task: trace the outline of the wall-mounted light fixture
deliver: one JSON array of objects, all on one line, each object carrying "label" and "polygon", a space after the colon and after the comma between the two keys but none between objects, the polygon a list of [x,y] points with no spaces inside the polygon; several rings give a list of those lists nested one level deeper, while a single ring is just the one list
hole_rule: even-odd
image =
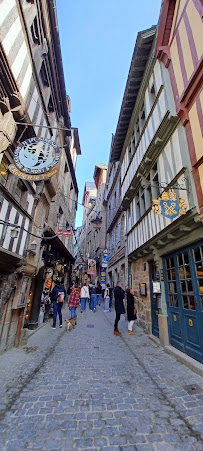
[{"label": "wall-mounted light fixture", "polygon": [[19,230],[16,228],[12,228],[10,234],[11,238],[17,238],[18,236]]}]

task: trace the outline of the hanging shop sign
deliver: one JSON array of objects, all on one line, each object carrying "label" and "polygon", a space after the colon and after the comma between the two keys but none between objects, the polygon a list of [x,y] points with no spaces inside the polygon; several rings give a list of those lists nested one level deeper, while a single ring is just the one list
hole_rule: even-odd
[{"label": "hanging shop sign", "polygon": [[103,269],[102,267],[100,274],[100,284],[102,285],[106,285],[106,269]]},{"label": "hanging shop sign", "polygon": [[11,164],[9,167],[10,172],[11,172],[15,175],[24,180],[29,180],[34,181],[45,180],[51,178],[51,177],[59,172],[59,170],[58,168],[54,168],[50,171],[46,173],[42,174],[35,175],[33,174],[28,174],[24,173],[18,169],[15,165]]},{"label": "hanging shop sign", "polygon": [[38,138],[34,137],[24,141],[15,149],[14,154],[14,161],[15,165],[20,172],[27,175],[38,176],[42,179],[47,177],[48,172],[50,177],[51,172],[58,162],[60,158],[60,151],[56,143],[48,139],[42,138]]},{"label": "hanging shop sign", "polygon": [[92,275],[96,275],[97,271],[96,270],[96,260],[90,259],[88,259],[88,267],[87,274]]},{"label": "hanging shop sign", "polygon": [[164,191],[158,199],[153,200],[153,204],[152,208],[155,212],[158,215],[162,214],[164,216],[168,218],[173,219],[180,215],[182,215],[186,214],[187,206],[186,202],[181,198],[177,199],[177,196],[175,192],[171,189],[168,191]]},{"label": "hanging shop sign", "polygon": [[120,250],[109,259],[108,264],[109,267],[119,260],[125,256],[125,247],[124,247]]},{"label": "hanging shop sign", "polygon": [[56,235],[60,236],[64,236],[68,237],[73,235],[73,233],[71,229],[63,230],[64,229],[60,229],[56,231]]}]

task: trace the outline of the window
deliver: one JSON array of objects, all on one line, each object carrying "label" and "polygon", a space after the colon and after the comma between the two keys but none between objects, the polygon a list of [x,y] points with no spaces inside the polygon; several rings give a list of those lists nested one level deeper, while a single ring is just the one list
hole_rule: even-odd
[{"label": "window", "polygon": [[138,142],[140,135],[140,134],[139,119],[139,117],[136,122],[135,130],[135,134],[136,144]]},{"label": "window", "polygon": [[114,194],[114,206],[116,209],[116,202],[117,204],[116,199],[116,191]]},{"label": "window", "polygon": [[157,199],[161,193],[161,188],[160,190],[159,184],[158,171],[157,164],[155,164],[155,165],[151,171],[150,172],[151,177],[152,191],[152,197],[153,199]]},{"label": "window", "polygon": [[48,104],[48,108],[49,112],[54,112],[54,107],[53,100],[52,96],[50,96]]},{"label": "window", "polygon": [[121,237],[121,220],[117,225],[117,241],[118,247],[120,245]]},{"label": "window", "polygon": [[18,203],[20,203],[23,208],[26,209],[27,209],[28,206],[27,201],[27,196],[28,192],[26,187],[22,181],[20,180],[19,179],[15,187],[14,192],[14,196]]},{"label": "window", "polygon": [[144,190],[145,189],[141,188],[139,190],[139,194],[140,210],[141,216],[143,216],[146,210],[145,199],[145,195]]},{"label": "window", "polygon": [[155,89],[154,82],[150,90],[150,106],[152,107],[153,104],[155,100],[156,96],[155,91]]},{"label": "window", "polygon": [[136,222],[140,219],[141,215],[140,208],[140,202],[139,197],[136,193],[135,197],[135,201],[136,215]]},{"label": "window", "polygon": [[49,85],[47,70],[45,64],[45,63],[43,60],[40,72],[43,84],[48,87]]},{"label": "window", "polygon": [[8,179],[9,173],[8,169],[9,163],[8,161],[4,156],[0,164],[0,183],[5,186]]},{"label": "window", "polygon": [[34,20],[31,26],[31,30],[32,38],[34,43],[39,45],[40,43],[39,32],[37,20],[37,17],[35,16]]},{"label": "window", "polygon": [[144,126],[145,122],[145,107],[144,103],[143,103],[140,113],[140,129],[142,130]]}]

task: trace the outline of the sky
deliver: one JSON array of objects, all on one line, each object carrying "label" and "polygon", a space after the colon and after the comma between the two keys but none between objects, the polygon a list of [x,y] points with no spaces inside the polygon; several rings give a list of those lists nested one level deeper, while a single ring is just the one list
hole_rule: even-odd
[{"label": "sky", "polygon": [[[85,181],[93,181],[94,168],[96,164],[108,164],[112,134],[115,133],[123,96],[136,39],[138,32],[157,24],[162,0],[56,0],[58,21],[67,94],[71,97],[71,123],[72,127],[78,127],[82,154],[78,156],[76,174],[79,191],[78,201],[82,203]],[[78,205],[76,220],[76,227],[82,225],[83,207]]]}]

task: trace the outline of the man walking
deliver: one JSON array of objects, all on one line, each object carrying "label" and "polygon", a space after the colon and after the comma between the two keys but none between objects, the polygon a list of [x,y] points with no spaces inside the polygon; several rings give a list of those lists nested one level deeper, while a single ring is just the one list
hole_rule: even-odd
[{"label": "man walking", "polygon": [[65,299],[66,293],[64,286],[62,285],[58,279],[55,280],[55,285],[51,293],[51,302],[53,302],[53,329],[56,329],[56,324],[57,314],[59,315],[60,325],[59,327],[61,328],[62,326],[62,315],[61,310]]},{"label": "man walking", "polygon": [[125,292],[122,288],[122,285],[120,281],[119,282],[118,280],[117,285],[114,291],[115,303],[115,307],[116,315],[114,327],[114,333],[116,336],[120,336],[122,335],[121,332],[118,331],[118,323],[120,319],[120,315],[125,313],[125,310],[123,300],[125,296]]}]

